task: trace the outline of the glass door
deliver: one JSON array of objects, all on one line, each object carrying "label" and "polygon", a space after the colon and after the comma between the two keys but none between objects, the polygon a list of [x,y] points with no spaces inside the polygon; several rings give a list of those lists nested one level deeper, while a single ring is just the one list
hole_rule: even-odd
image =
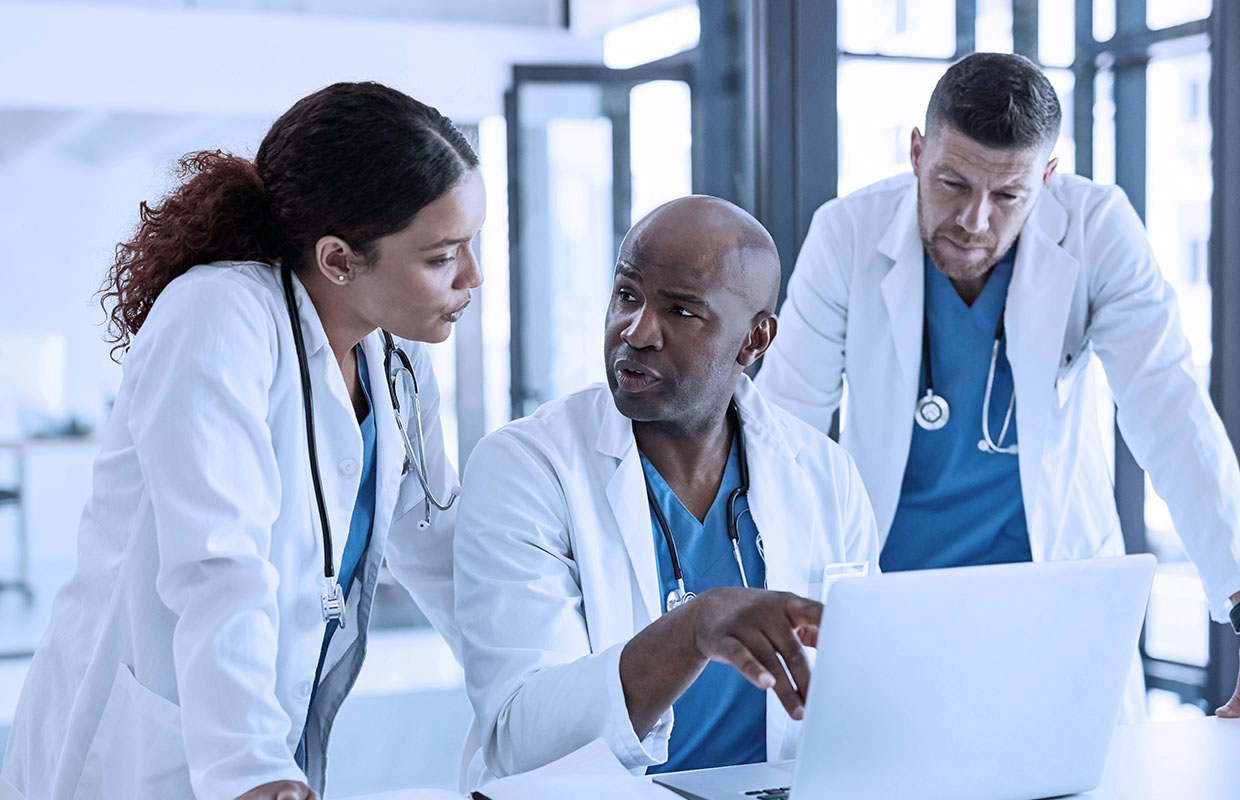
[{"label": "glass door", "polygon": [[662,202],[691,192],[691,93],[688,61],[670,59],[619,71],[602,67],[517,66],[506,99],[509,173],[509,230],[511,333],[511,413],[514,418],[530,413],[542,403],[603,379],[603,325],[617,250],[630,225]]}]

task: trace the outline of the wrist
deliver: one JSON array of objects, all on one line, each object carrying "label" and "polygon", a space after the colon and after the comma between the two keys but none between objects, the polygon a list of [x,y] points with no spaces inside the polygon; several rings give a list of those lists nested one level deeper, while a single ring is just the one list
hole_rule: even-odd
[{"label": "wrist", "polygon": [[1230,597],[1226,602],[1226,609],[1232,629],[1236,633],[1240,636],[1240,591]]}]

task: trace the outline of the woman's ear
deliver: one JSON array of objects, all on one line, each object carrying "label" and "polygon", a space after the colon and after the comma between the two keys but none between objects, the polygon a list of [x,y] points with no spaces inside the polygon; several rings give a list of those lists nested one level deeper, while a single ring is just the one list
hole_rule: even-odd
[{"label": "woman's ear", "polygon": [[758,360],[769,348],[775,337],[777,330],[777,318],[774,314],[770,314],[758,321],[750,331],[737,358],[737,363],[745,369]]},{"label": "woman's ear", "polygon": [[320,238],[316,243],[314,249],[315,268],[333,284],[346,284],[354,278],[353,257],[353,251],[347,242],[337,236],[329,235]]}]

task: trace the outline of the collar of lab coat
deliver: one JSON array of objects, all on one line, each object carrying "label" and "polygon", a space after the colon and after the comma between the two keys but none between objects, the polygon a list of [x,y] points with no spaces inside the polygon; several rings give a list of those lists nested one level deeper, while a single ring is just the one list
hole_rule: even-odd
[{"label": "collar of lab coat", "polygon": [[[663,606],[652,537],[652,530],[639,451],[634,440],[631,420],[619,412],[609,392],[600,392],[601,422],[595,446],[598,452],[619,459],[616,470],[606,488],[606,495],[632,566],[650,620],[659,618]],[[747,376],[742,373],[733,394],[744,431],[751,484],[751,508],[756,508],[768,496],[774,502],[795,461],[800,445],[786,438],[776,424],[771,410]],[[764,539],[768,585],[784,587],[788,565],[783,563],[783,551],[775,537]]]},{"label": "collar of lab coat", "polygon": [[[1057,195],[1057,175],[1042,193],[1021,233],[1004,315],[1008,357],[1011,364],[1017,397],[1016,414],[1021,479],[1026,508],[1036,500],[1036,482],[1061,346],[1080,264],[1061,244],[1068,231],[1069,215]],[[910,175],[909,187],[877,248],[894,263],[879,287],[888,313],[895,350],[905,383],[915,387],[921,358],[921,328],[924,306],[923,248],[917,218],[917,181]]]},{"label": "collar of lab coat", "polygon": [[[383,344],[380,331],[376,330],[365,336],[361,344],[369,375],[369,387],[376,432],[376,492],[371,544],[382,552],[389,526],[379,522],[390,520],[394,510],[400,483],[404,454],[404,445],[396,426],[383,360]],[[351,402],[344,393],[344,384],[335,363],[335,358],[316,308],[295,271],[292,276],[293,289],[312,380],[317,376],[323,380],[315,382],[315,398],[325,391],[351,410]],[[333,530],[333,559],[338,569],[346,538],[336,533],[337,525]],[[402,397],[402,416],[407,425],[417,425],[413,419],[414,407],[411,397]],[[279,269],[272,269],[272,273],[281,294]]]}]

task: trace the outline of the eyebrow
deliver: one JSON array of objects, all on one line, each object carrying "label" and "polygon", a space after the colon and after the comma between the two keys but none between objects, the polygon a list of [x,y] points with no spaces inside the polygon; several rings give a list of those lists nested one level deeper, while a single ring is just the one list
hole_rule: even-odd
[{"label": "eyebrow", "polygon": [[[936,172],[940,178],[946,177],[971,186],[972,184],[963,176],[950,167],[943,166]],[[993,188],[991,192],[1005,192],[1015,194],[1023,194],[1027,192],[1026,187],[1017,181]]]},{"label": "eyebrow", "polygon": [[462,238],[446,238],[434,243],[421,248],[422,251],[428,251],[442,248],[448,246],[454,246],[473,241],[474,236]]},{"label": "eyebrow", "polygon": [[[704,307],[709,307],[707,301],[699,296],[692,293],[672,290],[662,290],[658,293],[663,298],[685,304],[691,304]],[[616,273],[631,280],[641,281],[641,273],[631,264],[621,259],[617,259]]]}]

